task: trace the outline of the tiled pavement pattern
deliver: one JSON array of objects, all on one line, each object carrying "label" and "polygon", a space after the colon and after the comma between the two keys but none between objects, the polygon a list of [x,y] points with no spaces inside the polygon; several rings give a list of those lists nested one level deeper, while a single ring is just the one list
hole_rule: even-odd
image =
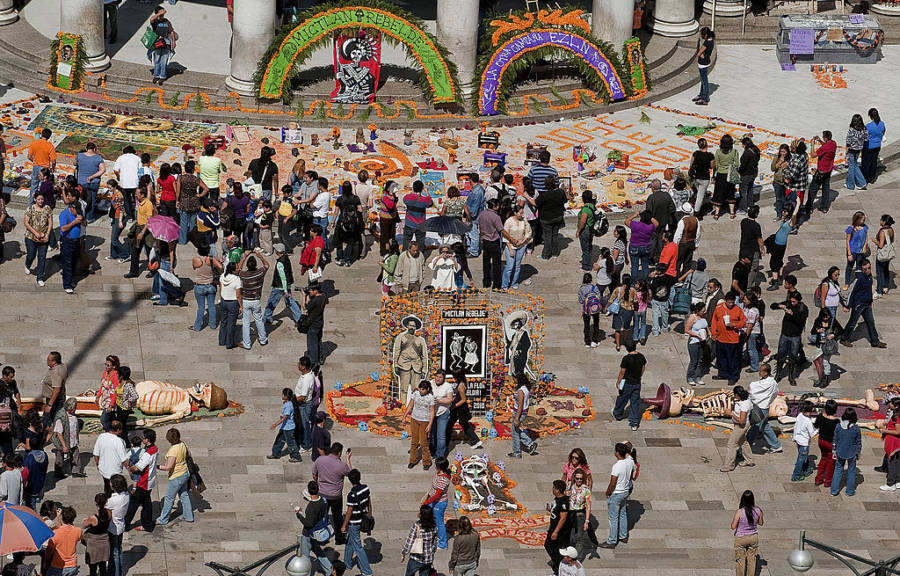
[{"label": "tiled pavement pattern", "polygon": [[[124,540],[129,574],[208,575],[203,563],[212,560],[232,565],[249,563],[294,541],[298,524],[290,512],[310,474],[310,462],[266,461],[272,439],[269,425],[278,418],[280,388],[294,385],[296,357],[304,351],[304,342],[288,321],[274,330],[269,347],[225,352],[208,329],[198,334],[188,331],[196,304],[184,309],[151,307],[148,279],[122,280],[126,266],[102,261],[107,249],[107,226],[99,223],[90,229],[103,271],[79,282],[76,296],[64,295],[55,262],[46,288],[38,289],[18,258],[0,265],[0,323],[4,326],[0,362],[16,366],[23,394],[37,394],[47,352],[59,349],[70,370],[70,391],[96,387],[105,354],[115,353],[132,367],[136,380],[150,378],[189,384],[195,379],[215,381],[247,409],[242,416],[179,425],[209,484],[193,526],[177,521],[152,535],[129,532]],[[541,441],[538,456],[507,462],[516,498],[532,512],[541,512],[568,449],[581,445],[592,464],[598,491],[605,485],[614,441],[630,438],[638,450],[643,469],[629,510],[634,532],[629,543],[587,560],[588,575],[670,574],[675,576],[728,574],[732,564],[732,536],[728,526],[741,491],[752,488],[767,516],[761,535],[762,573],[783,576],[792,573],[785,560],[802,528],[812,537],[878,559],[900,551],[900,497],[877,490],[884,477],[871,470],[881,459],[881,442],[866,437],[860,466],[865,479],[854,498],[834,498],[808,481],[801,484],[788,480],[796,452],[789,440],[782,455],[756,455],[758,467],[729,474],[718,473],[726,435],[656,421],[644,422],[636,434],[611,419],[612,382],[620,357],[609,342],[589,352],[582,347],[580,314],[575,295],[580,278],[577,243],[570,243],[559,260],[539,263],[533,255],[526,260],[527,276],[536,273],[532,290],[546,299],[547,329],[546,367],[565,385],[590,387],[598,417],[580,430]],[[373,491],[378,527],[368,546],[376,574],[400,575],[399,549],[432,473],[406,470],[405,442],[337,427],[332,437],[353,449],[354,462]],[[328,348],[327,383],[364,377],[378,365],[375,311],[379,295],[375,257],[349,269],[330,267],[326,277],[334,282],[325,333]],[[864,209],[875,219],[881,212],[900,212],[895,196],[900,173],[885,174],[871,191],[855,193],[843,191],[827,218],[817,214],[789,244],[789,255],[802,256],[801,289],[808,296],[829,265],[842,263],[843,229],[854,210]],[[831,386],[857,399],[867,387],[900,380],[900,370],[888,359],[900,349],[897,295],[876,303],[877,324],[888,350],[879,352],[860,342],[851,350],[843,348],[835,363],[847,371]],[[485,541],[480,576],[547,575],[545,551],[498,539]],[[650,340],[643,350],[650,360],[645,379],[648,393],[660,380],[681,384],[686,358],[684,337],[674,334]],[[715,276],[727,277],[735,258],[738,221],[703,222],[703,254]],[[80,520],[90,511],[92,496],[103,487],[95,467],[90,466],[87,479],[66,479],[46,496],[76,506]],[[846,574],[846,569],[819,552],[814,574]],[[509,443],[488,442],[487,452],[495,459],[505,459]],[[6,255],[14,256],[22,242],[21,228],[7,238]],[[781,315],[771,312],[767,336],[775,343]],[[761,215],[765,233],[773,231],[770,206]],[[607,523],[602,503],[596,509],[601,538]],[[188,254],[183,254],[177,269],[187,276]],[[95,437],[82,436],[83,451],[88,452]],[[437,564],[445,573],[448,553],[441,553]],[[153,494],[158,499],[164,495],[164,479]],[[475,276],[480,279],[480,262],[472,260]],[[810,369],[800,380],[809,389]],[[570,223],[564,234],[571,239],[574,228]]]}]

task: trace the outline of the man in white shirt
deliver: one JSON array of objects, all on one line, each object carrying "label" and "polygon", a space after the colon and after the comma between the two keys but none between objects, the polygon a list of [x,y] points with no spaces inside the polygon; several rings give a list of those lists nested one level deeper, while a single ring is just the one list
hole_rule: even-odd
[{"label": "man in white shirt", "polygon": [[628,543],[627,498],[633,486],[633,478],[635,467],[633,459],[629,458],[629,449],[624,443],[616,443],[615,450],[616,461],[612,468],[610,479],[606,492],[610,528],[608,540],[600,544],[599,548],[614,549],[619,541]]},{"label": "man in white shirt", "polygon": [[110,424],[110,430],[99,435],[93,449],[94,460],[104,481],[104,490],[108,497],[112,492],[109,480],[115,475],[122,474],[123,468],[128,465],[128,459],[127,450],[124,442],[120,436],[121,432],[121,423],[114,419]]},{"label": "man in white shirt", "polygon": [[585,571],[583,566],[577,559],[578,552],[574,546],[570,546],[559,551],[562,557],[558,572],[558,576],[585,576]]},{"label": "man in white shirt", "polygon": [[300,425],[295,427],[295,436],[298,444],[303,452],[311,452],[313,427],[315,423],[313,417],[313,393],[316,382],[315,376],[311,370],[312,364],[311,359],[307,356],[302,356],[298,362],[298,368],[300,375],[294,389],[295,396],[299,409]]},{"label": "man in white shirt", "polygon": [[794,426],[793,433],[793,438],[798,450],[798,454],[791,480],[795,482],[803,481],[813,470],[809,463],[809,445],[811,440],[817,433],[816,429],[810,416],[814,411],[814,407],[811,401],[805,400],[801,402],[800,412],[797,416]]},{"label": "man in white shirt", "polygon": [[130,144],[123,149],[123,154],[116,159],[113,169],[123,193],[124,199],[124,207],[126,216],[126,220],[135,218],[135,192],[138,187],[139,179],[139,171],[142,167],[142,163],[140,157],[136,155],[135,150]]},{"label": "man in white shirt", "polygon": [[114,474],[110,480],[112,493],[109,497],[106,506],[111,514],[111,521],[108,528],[110,546],[108,567],[110,574],[123,574],[122,563],[122,542],[126,526],[125,519],[130,501],[126,479],[120,474]]},{"label": "man in white shirt", "polygon": [[755,409],[759,408],[763,416],[759,422],[753,423],[747,435],[748,444],[752,445],[757,433],[761,433],[768,447],[769,452],[776,453],[784,452],[781,444],[768,422],[769,407],[772,401],[778,394],[778,387],[777,382],[771,375],[771,367],[769,363],[761,363],[759,371],[761,379],[750,383],[749,387],[750,399]]},{"label": "man in white shirt", "polygon": [[449,410],[453,402],[454,391],[452,385],[446,381],[446,373],[442,368],[435,371],[433,382],[433,393],[435,401],[435,414],[433,431],[430,441],[430,447],[433,457],[446,457],[447,453],[448,435],[447,425],[450,414]]}]

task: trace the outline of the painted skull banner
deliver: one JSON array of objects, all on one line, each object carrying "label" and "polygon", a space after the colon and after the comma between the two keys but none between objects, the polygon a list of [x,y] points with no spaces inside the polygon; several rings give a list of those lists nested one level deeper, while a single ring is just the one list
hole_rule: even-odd
[{"label": "painted skull banner", "polygon": [[381,60],[381,35],[361,32],[355,35],[336,34],[334,40],[334,66],[336,86],[330,96],[331,102],[364,104],[374,102],[379,80]]}]

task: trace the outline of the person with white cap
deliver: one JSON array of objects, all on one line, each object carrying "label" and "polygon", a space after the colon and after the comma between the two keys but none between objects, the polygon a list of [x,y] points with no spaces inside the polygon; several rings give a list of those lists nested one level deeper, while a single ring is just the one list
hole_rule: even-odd
[{"label": "person with white cap", "polygon": [[695,250],[699,247],[701,233],[698,219],[694,214],[694,209],[690,202],[686,202],[681,206],[681,210],[684,215],[678,222],[673,239],[673,241],[678,247],[677,269],[679,274],[683,274],[691,264]]},{"label": "person with white cap", "polygon": [[585,576],[585,570],[582,564],[577,559],[578,554],[576,549],[574,546],[570,546],[559,550],[559,552],[562,557],[558,572],[558,576]]}]

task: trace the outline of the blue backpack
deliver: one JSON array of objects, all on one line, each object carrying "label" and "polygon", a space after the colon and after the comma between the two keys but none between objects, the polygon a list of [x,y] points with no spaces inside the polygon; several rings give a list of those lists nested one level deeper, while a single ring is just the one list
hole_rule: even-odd
[{"label": "blue backpack", "polygon": [[591,291],[585,297],[583,304],[583,314],[588,315],[597,314],[602,312],[603,304],[596,286],[593,286]]}]

